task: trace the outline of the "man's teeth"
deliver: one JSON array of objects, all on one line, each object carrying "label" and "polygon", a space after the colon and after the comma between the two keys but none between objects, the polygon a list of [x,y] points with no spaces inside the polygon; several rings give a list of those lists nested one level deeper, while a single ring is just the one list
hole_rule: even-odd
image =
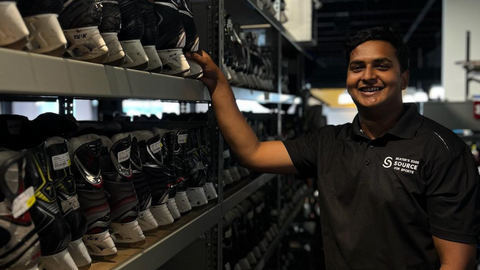
[{"label": "man's teeth", "polygon": [[372,92],[381,90],[381,88],[379,87],[366,87],[359,89],[364,92]]}]

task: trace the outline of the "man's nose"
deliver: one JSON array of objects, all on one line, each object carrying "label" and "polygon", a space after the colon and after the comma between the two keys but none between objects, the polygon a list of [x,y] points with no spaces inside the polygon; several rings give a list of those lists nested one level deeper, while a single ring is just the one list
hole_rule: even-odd
[{"label": "man's nose", "polygon": [[375,70],[372,67],[368,66],[367,66],[364,71],[364,73],[362,79],[363,80],[369,82],[374,81],[378,78],[377,77]]}]

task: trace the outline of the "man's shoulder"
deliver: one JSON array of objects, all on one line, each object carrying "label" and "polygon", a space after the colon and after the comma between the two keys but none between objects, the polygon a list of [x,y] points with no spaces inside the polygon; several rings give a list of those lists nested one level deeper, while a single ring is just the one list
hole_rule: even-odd
[{"label": "man's shoulder", "polygon": [[432,146],[438,148],[442,149],[445,154],[451,156],[455,156],[465,151],[465,142],[457,135],[451,130],[447,128],[435,121],[425,116],[423,123],[419,130],[422,135],[428,136]]},{"label": "man's shoulder", "polygon": [[350,123],[344,123],[346,124],[338,125],[328,125],[321,128],[314,132],[316,134],[314,135],[325,137],[325,136],[329,137],[338,138],[343,138],[347,136],[348,136],[349,132],[351,132],[351,128],[352,124]]}]

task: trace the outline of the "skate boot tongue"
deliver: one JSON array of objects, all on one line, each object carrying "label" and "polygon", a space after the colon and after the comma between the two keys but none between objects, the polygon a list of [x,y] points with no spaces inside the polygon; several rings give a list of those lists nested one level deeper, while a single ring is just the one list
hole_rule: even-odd
[{"label": "skate boot tongue", "polygon": [[0,115],[0,146],[13,150],[22,150],[26,148],[26,143],[28,140],[28,135],[29,123],[28,118],[18,115]]},{"label": "skate boot tongue", "polygon": [[[0,195],[9,200],[12,201],[16,198],[17,195],[23,192],[25,188],[24,181],[26,161],[25,152],[20,152],[12,151],[5,149],[0,149]],[[3,197],[2,199],[0,201],[3,201]]]},{"label": "skate boot tongue", "polygon": [[130,135],[123,137],[124,134],[115,135],[112,139],[114,139],[113,145],[109,146],[111,160],[114,166],[118,173],[124,177],[130,178],[132,177],[132,173],[130,161],[131,153],[131,137]]}]

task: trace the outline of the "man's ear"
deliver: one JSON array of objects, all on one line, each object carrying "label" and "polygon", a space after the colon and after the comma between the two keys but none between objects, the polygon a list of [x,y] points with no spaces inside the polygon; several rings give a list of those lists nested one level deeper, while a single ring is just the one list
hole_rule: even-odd
[{"label": "man's ear", "polygon": [[409,70],[405,70],[401,75],[401,89],[404,90],[408,87],[409,81],[410,72]]}]

